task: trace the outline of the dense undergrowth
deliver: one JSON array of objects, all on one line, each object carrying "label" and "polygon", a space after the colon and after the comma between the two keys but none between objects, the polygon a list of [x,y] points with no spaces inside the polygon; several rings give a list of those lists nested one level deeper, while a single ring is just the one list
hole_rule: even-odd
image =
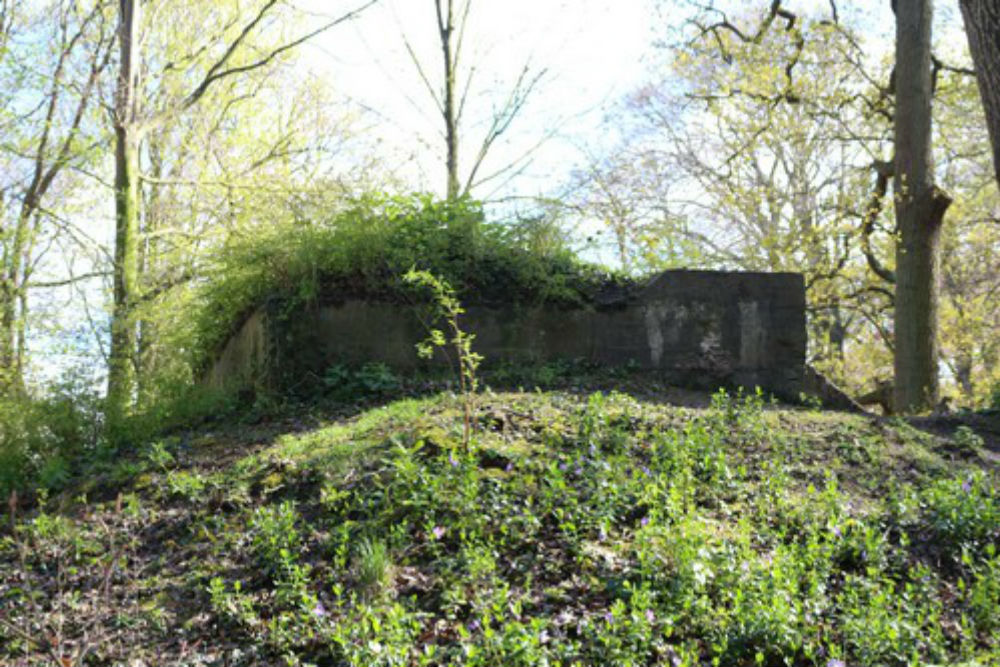
[{"label": "dense undergrowth", "polygon": [[216,253],[195,309],[196,339],[191,349],[210,356],[246,312],[272,299],[290,311],[318,301],[356,297],[398,300],[410,299],[414,288],[407,286],[402,278],[410,268],[427,271],[459,288],[458,296],[463,302],[517,304],[530,303],[579,304],[587,301],[595,289],[608,280],[617,280],[605,270],[579,260],[554,231],[537,221],[495,222],[486,220],[481,204],[473,200],[438,201],[428,195],[400,196],[368,195],[325,220],[284,222],[232,240]]},{"label": "dense undergrowth", "polygon": [[767,408],[758,397],[717,396],[707,409],[669,407],[623,395],[553,393],[483,394],[477,404],[476,435],[468,453],[461,445],[461,402],[447,394],[401,401],[324,423],[322,414],[187,433],[152,443],[141,457],[121,459],[70,493],[49,499],[40,514],[17,518],[0,545],[0,664],[79,655],[84,631],[90,637],[88,665],[143,659],[145,664],[490,665],[813,665],[996,664],[1000,659],[1000,503],[996,462],[967,428],[946,439],[925,435],[905,423],[832,413]]}]

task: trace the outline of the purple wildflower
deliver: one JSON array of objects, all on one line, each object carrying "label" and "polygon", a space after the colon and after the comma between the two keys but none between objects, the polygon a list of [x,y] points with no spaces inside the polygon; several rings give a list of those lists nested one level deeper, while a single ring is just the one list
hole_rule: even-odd
[{"label": "purple wildflower", "polygon": [[645,615],[647,622],[651,624],[655,622],[655,616],[654,612],[650,609],[645,610]]},{"label": "purple wildflower", "polygon": [[453,453],[449,453],[449,462],[452,467],[456,467],[458,466],[458,462],[455,458]]},{"label": "purple wildflower", "polygon": [[613,612],[609,610],[605,615],[605,621],[609,624],[613,623],[614,621],[614,616]]},{"label": "purple wildflower", "polygon": [[648,516],[644,516],[639,523],[644,527],[648,525],[650,520]]},{"label": "purple wildflower", "polygon": [[963,482],[961,488],[964,493],[969,493],[972,488],[972,482],[971,478],[966,478]]},{"label": "purple wildflower", "polygon": [[476,631],[480,628],[480,624],[477,619],[473,619],[473,620],[469,622],[467,627],[471,631]]},{"label": "purple wildflower", "polygon": [[651,477],[652,473],[649,467],[645,466],[641,466],[641,470],[645,476]]},{"label": "purple wildflower", "polygon": [[561,471],[565,472],[567,469],[567,465],[564,461],[563,463],[560,463],[558,467],[560,471]]},{"label": "purple wildflower", "polygon": [[436,539],[441,539],[444,535],[446,531],[445,527],[439,526],[435,526],[432,531],[433,534]]},{"label": "purple wildflower", "polygon": [[324,605],[318,600],[312,611],[313,615],[317,617],[323,617],[327,615],[327,611]]},{"label": "purple wildflower", "polygon": [[836,538],[840,539],[842,536],[842,532],[838,525],[833,528],[833,533]]},{"label": "purple wildflower", "polygon": [[509,473],[513,470],[513,462],[508,462],[505,467],[504,470]]},{"label": "purple wildflower", "polygon": [[839,659],[832,658],[826,663],[826,667],[846,667],[845,662]]}]

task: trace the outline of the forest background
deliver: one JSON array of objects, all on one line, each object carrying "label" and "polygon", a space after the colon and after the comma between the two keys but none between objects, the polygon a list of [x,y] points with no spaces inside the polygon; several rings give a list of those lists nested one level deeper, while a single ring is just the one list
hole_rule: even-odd
[{"label": "forest background", "polygon": [[[546,4],[456,1],[256,2],[1,0],[0,10],[0,247],[0,341],[1,439],[19,439],[18,458],[137,414],[179,415],[204,364],[247,307],[273,289],[293,290],[306,300],[318,286],[308,276],[383,251],[394,230],[370,234],[375,219],[433,226],[461,211],[502,233],[504,243],[547,257],[579,256],[631,277],[678,267],[802,272],[806,275],[811,363],[856,397],[893,379],[895,251],[900,240],[891,184],[894,138],[894,18],[890,3],[804,2],[554,2]],[[956,408],[986,408],[1000,405],[1000,214],[989,137],[957,3],[937,3],[933,50],[933,178],[952,200],[941,227],[938,326],[940,394]],[[123,15],[130,17],[133,39],[122,40]]]}]

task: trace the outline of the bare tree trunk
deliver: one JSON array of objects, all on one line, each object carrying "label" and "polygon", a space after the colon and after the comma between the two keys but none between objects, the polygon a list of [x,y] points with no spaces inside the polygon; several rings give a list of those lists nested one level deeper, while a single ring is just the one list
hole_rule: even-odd
[{"label": "bare tree trunk", "polygon": [[942,220],[951,200],[934,185],[931,149],[931,102],[932,98],[931,47],[932,0],[897,0],[896,7],[896,49],[895,174],[896,220],[900,237],[896,251],[894,399],[896,412],[924,411],[933,408],[939,397],[937,332],[939,277],[939,239]]},{"label": "bare tree trunk", "polygon": [[455,106],[455,95],[457,62],[457,54],[453,52],[452,38],[455,30],[453,11],[453,0],[446,0],[446,7],[442,7],[442,0],[435,0],[439,33],[443,55],[444,77],[444,95],[442,111],[446,132],[446,143],[447,199],[450,201],[458,198],[460,191],[458,168],[458,124]]},{"label": "bare tree trunk", "polygon": [[138,273],[138,145],[135,123],[135,92],[137,57],[138,2],[134,0],[120,0],[120,25],[119,29],[120,63],[115,109],[115,194],[116,228],[113,301],[107,396],[107,418],[111,424],[128,414],[132,405],[135,382],[134,358],[136,341],[135,326],[131,314],[131,303],[136,297]]},{"label": "bare tree trunk", "polygon": [[[139,274],[144,280],[144,289],[148,289],[148,277],[155,275],[159,262],[159,242],[155,235],[160,226],[161,206],[161,190],[164,186],[155,182],[163,179],[163,162],[159,148],[159,142],[155,135],[147,135],[145,145],[149,163],[149,174],[154,181],[140,189],[140,199],[142,203],[142,228],[145,239],[140,245],[138,262]],[[137,324],[138,335],[137,348],[137,396],[140,404],[146,404],[156,398],[156,387],[151,383],[157,372],[159,360],[157,356],[159,331],[155,318],[147,316],[140,318]]]},{"label": "bare tree trunk", "polygon": [[1000,186],[1000,4],[995,0],[960,0],[961,7],[970,50],[975,66],[977,80],[985,112],[992,147],[995,178]]}]

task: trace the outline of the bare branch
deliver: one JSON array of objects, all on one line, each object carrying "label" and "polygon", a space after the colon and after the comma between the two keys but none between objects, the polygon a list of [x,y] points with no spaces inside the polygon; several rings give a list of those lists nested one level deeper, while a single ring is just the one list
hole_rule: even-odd
[{"label": "bare branch", "polygon": [[380,0],[369,0],[359,7],[271,51],[263,57],[249,64],[226,68],[227,64],[239,47],[260,23],[271,8],[277,4],[278,0],[269,0],[243,29],[229,46],[223,56],[209,68],[203,79],[185,99],[181,106],[184,109],[189,108],[198,102],[212,84],[216,81],[232,75],[247,72],[264,67],[280,55],[302,44],[335,26],[355,18],[362,12]]},{"label": "bare branch", "polygon": [[95,271],[83,274],[73,275],[65,279],[48,281],[39,281],[31,282],[26,286],[30,289],[49,288],[54,288],[61,287],[96,278],[107,278],[113,276],[113,271],[106,270],[104,271]]}]

